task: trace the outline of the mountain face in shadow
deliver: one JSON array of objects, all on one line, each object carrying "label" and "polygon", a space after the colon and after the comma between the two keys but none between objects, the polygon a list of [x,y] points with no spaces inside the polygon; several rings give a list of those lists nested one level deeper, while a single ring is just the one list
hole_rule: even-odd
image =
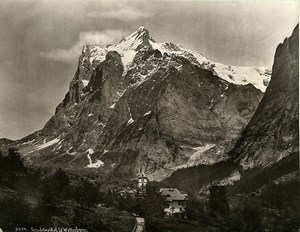
[{"label": "mountain face in shadow", "polygon": [[275,54],[271,80],[268,87],[253,116],[248,124],[242,132],[232,149],[228,154],[230,158],[224,161],[210,165],[200,165],[189,168],[182,169],[175,172],[163,182],[168,185],[175,186],[187,190],[194,191],[202,188],[204,192],[213,184],[218,184],[232,186],[231,190],[235,192],[251,192],[256,191],[268,183],[282,183],[289,182],[299,177],[299,79],[299,26],[297,25],[290,37],[285,39],[283,43],[279,44]]},{"label": "mountain face in shadow", "polygon": [[297,25],[290,37],[285,39],[283,43],[279,44],[276,51],[274,61],[272,72],[272,77],[268,87],[254,115],[240,137],[236,144],[235,148],[231,151],[231,155],[246,169],[260,166],[264,167],[273,165],[292,153],[298,153],[299,149],[299,59],[299,26]]}]

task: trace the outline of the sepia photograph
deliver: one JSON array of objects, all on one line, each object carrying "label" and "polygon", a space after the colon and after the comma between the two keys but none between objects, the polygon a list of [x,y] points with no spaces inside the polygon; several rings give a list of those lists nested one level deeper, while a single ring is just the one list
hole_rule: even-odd
[{"label": "sepia photograph", "polygon": [[236,1],[184,0],[0,0],[0,232],[300,232],[299,128],[299,0],[240,0]]}]

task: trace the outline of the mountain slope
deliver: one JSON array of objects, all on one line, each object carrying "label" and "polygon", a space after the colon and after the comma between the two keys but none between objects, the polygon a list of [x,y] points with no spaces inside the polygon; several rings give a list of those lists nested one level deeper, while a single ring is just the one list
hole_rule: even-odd
[{"label": "mountain slope", "polygon": [[163,179],[179,168],[203,164],[212,164],[228,159],[226,152],[230,149],[232,143],[250,119],[257,107],[269,78],[270,71],[265,68],[237,67],[225,65],[210,61],[201,55],[170,43],[157,43],[150,36],[148,30],[142,27],[115,45],[109,45],[102,48],[95,46],[85,46],[79,59],[78,68],[70,84],[69,91],[56,109],[55,113],[42,129],[15,143],[31,164],[41,166],[58,166],[75,169],[95,168],[116,175],[135,175],[143,169],[155,180]]},{"label": "mountain slope", "polygon": [[299,84],[299,26],[297,26],[290,37],[285,39],[284,42],[278,45],[275,56],[272,73],[272,78],[264,96],[261,101],[254,115],[242,134],[231,154],[242,165],[244,169],[260,166],[264,167],[272,165],[292,153],[298,152],[299,148]]},{"label": "mountain slope", "polygon": [[230,157],[228,160],[208,166],[201,165],[176,171],[168,178],[163,182],[170,186],[175,186],[186,190],[198,192],[202,187],[202,192],[206,192],[209,186],[213,184],[229,185],[232,192],[241,193],[259,192],[263,186],[272,183],[295,181],[298,183],[299,175],[299,101],[298,97],[299,91],[299,25],[297,25],[290,37],[285,39],[277,48],[274,60],[271,80],[264,95],[257,108],[254,115],[239,137],[233,148],[229,153]]}]

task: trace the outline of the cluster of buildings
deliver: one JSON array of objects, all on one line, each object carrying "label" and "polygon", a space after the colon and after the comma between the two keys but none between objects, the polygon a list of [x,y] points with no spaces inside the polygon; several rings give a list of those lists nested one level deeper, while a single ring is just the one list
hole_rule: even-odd
[{"label": "cluster of buildings", "polygon": [[[185,215],[186,207],[186,203],[188,199],[187,197],[188,197],[187,193],[181,191],[176,188],[170,188],[160,188],[160,191],[162,195],[166,196],[164,211],[165,212],[167,216],[173,216],[177,215],[179,216],[183,216]],[[146,186],[149,181],[146,175],[145,174],[141,174],[138,178],[138,187],[142,189],[146,187]]]}]

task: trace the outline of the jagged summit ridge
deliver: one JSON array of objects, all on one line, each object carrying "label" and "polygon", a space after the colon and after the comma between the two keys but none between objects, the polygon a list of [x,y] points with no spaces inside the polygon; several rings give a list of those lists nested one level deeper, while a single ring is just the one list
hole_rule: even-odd
[{"label": "jagged summit ridge", "polygon": [[[105,55],[110,51],[117,51],[121,56],[125,71],[127,70],[139,50],[147,48],[158,50],[163,54],[165,53],[171,55],[183,57],[189,59],[194,64],[204,69],[213,71],[215,75],[230,83],[238,85],[243,85],[252,84],[258,89],[264,92],[269,82],[271,74],[271,69],[264,67],[244,67],[227,65],[210,60],[198,53],[185,48],[183,46],[169,42],[167,43],[160,43],[155,41],[150,35],[149,30],[144,27],[139,27],[137,30],[128,36],[123,38],[120,42],[114,45],[109,45],[102,47],[95,45],[88,45],[84,47],[81,57],[81,62],[84,63],[88,60],[89,64],[84,65],[91,65],[94,67],[105,60]],[[86,76],[83,80],[90,80]]]},{"label": "jagged summit ridge", "polygon": [[[136,43],[136,41],[142,41],[149,45],[149,40],[152,40],[152,38],[150,38],[149,30],[144,27],[141,26],[134,32],[128,36],[123,38],[119,43],[119,44],[123,42],[130,41],[133,43]],[[136,50],[138,50],[137,47]],[[130,48],[129,46],[128,48]]]},{"label": "jagged summit ridge", "polygon": [[105,60],[105,55],[110,51],[117,51],[121,55],[123,64],[125,66],[132,61],[138,50],[146,46],[150,46],[150,38],[149,31],[143,27],[139,27],[136,31],[129,35],[123,38],[119,43],[112,45],[107,45],[103,47],[96,45],[85,45],[82,50],[82,54],[79,60],[88,60],[91,65],[95,67],[101,62]]}]

